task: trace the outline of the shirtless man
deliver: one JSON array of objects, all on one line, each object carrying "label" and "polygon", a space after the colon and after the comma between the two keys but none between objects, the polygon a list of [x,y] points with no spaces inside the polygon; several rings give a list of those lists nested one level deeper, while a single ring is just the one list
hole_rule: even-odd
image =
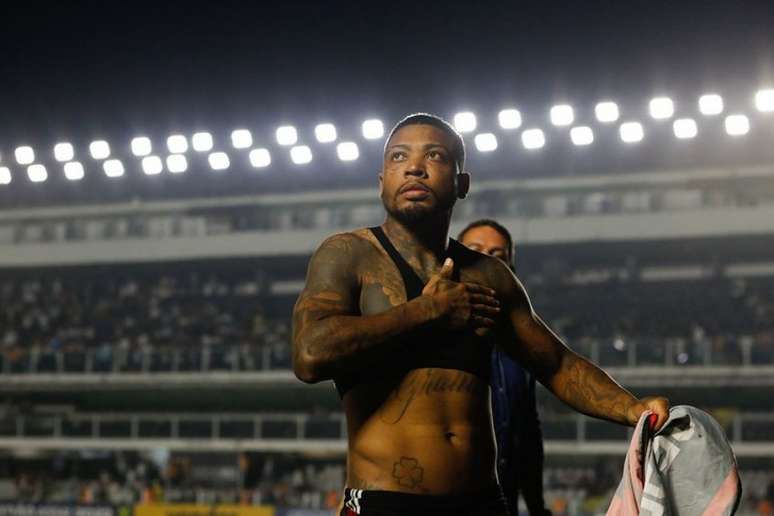
[{"label": "shirtless man", "polygon": [[511,270],[499,259],[472,251],[447,237],[454,203],[467,194],[471,178],[464,170],[463,139],[445,120],[419,113],[400,121],[388,136],[379,180],[380,194],[388,216],[381,226],[334,235],[322,243],[310,261],[306,284],[293,311],[293,363],[296,376],[309,384],[333,378],[343,400],[348,432],[347,486],[341,515],[508,515],[507,507],[498,488],[488,383],[491,351],[496,345],[530,370],[553,394],[583,414],[633,426],[646,409],[658,414],[657,429],[667,419],[668,403],[664,398],[637,399],[591,362],[571,351],[533,311],[526,292]]}]

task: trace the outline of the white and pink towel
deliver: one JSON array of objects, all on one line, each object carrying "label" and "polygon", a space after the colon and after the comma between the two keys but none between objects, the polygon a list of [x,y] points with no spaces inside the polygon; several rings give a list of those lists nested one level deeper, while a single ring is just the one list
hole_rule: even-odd
[{"label": "white and pink towel", "polygon": [[643,414],[636,427],[625,460],[623,476],[607,512],[607,516],[704,516],[726,516],[734,514],[739,502],[742,490],[735,457],[722,429],[715,419],[705,412],[690,406],[671,407],[669,419],[651,440],[643,439],[648,413]]}]

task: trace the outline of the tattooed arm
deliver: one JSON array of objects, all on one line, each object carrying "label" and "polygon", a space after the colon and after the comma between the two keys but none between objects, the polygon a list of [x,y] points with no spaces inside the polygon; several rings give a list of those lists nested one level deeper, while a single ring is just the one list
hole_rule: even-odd
[{"label": "tattooed arm", "polygon": [[[310,262],[306,284],[294,308],[293,321],[293,363],[296,376],[304,382],[313,383],[354,371],[366,361],[373,359],[379,351],[398,341],[395,337],[430,323],[441,322],[452,327],[466,325],[476,326],[494,326],[494,316],[499,310],[493,297],[494,291],[479,285],[450,281],[453,265],[450,260],[437,275],[433,276],[419,297],[375,315],[361,315],[359,309],[360,280],[359,275],[359,261],[373,255],[372,244],[352,234],[340,234],[327,239],[315,253]],[[374,266],[370,262],[363,267]]]},{"label": "tattooed arm", "polygon": [[648,398],[638,399],[616,382],[596,365],[568,348],[535,312],[522,285],[509,269],[503,266],[498,273],[504,277],[498,282],[503,288],[507,333],[502,344],[505,351],[531,370],[538,380],[560,399],[575,409],[587,415],[629,425],[635,425],[643,411],[650,409],[659,416],[655,427],[659,429],[668,417],[668,401],[663,398]]}]

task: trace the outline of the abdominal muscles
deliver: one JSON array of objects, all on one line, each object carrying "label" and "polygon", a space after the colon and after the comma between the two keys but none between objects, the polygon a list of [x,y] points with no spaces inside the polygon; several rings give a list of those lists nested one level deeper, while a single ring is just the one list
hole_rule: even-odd
[{"label": "abdominal muscles", "polygon": [[489,388],[485,382],[471,373],[450,369],[425,368],[412,370],[399,379],[377,385],[372,384],[360,385],[345,398],[349,434],[348,487],[362,489],[375,489],[430,494],[443,494],[480,491],[494,484],[495,449],[489,406]]}]

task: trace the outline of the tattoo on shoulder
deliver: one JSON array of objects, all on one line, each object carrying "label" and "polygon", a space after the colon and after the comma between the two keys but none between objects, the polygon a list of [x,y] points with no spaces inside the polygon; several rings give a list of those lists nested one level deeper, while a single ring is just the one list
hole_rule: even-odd
[{"label": "tattoo on shoulder", "polygon": [[416,458],[404,456],[394,463],[392,474],[393,477],[400,486],[414,489],[419,487],[423,481],[424,473],[424,469]]}]

